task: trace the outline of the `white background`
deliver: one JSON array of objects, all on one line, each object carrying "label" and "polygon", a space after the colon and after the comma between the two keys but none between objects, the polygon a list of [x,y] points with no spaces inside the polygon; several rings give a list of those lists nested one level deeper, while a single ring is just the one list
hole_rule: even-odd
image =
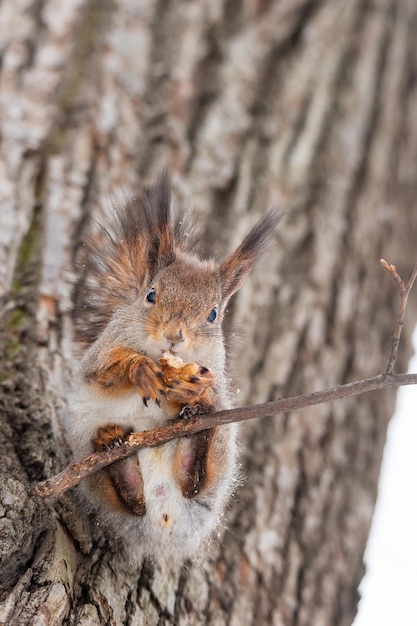
[{"label": "white background", "polygon": [[[417,386],[408,386],[399,388],[396,412],[390,424],[380,480],[379,495],[370,537],[365,556],[367,572],[360,588],[362,598],[354,626],[417,626]],[[417,373],[417,357],[415,354],[408,367],[410,372]],[[417,353],[417,327],[413,337],[414,349]]]}]

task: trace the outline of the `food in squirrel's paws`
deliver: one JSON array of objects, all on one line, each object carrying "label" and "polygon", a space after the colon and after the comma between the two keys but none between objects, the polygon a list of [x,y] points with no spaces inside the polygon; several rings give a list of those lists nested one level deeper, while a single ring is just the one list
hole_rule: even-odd
[{"label": "food in squirrel's paws", "polygon": [[185,363],[182,358],[176,356],[169,351],[165,351],[160,360],[164,382],[169,385],[174,380],[186,380],[188,381],[194,377],[204,373],[205,377],[210,371],[206,368],[202,368],[196,363]]},{"label": "food in squirrel's paws", "polygon": [[160,361],[162,368],[164,374],[169,371],[169,367],[176,370],[183,370],[187,369],[187,374],[195,375],[198,371],[199,367],[196,363],[192,363],[186,364],[181,357],[175,356],[171,351],[165,351],[161,357]]}]

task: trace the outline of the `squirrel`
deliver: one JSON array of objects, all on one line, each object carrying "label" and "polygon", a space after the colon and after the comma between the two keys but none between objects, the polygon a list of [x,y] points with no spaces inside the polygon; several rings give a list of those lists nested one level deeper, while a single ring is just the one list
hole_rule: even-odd
[{"label": "squirrel", "polygon": [[[83,242],[79,276],[73,295],[74,340],[86,348],[79,363],[73,392],[69,402],[68,435],[75,459],[120,445],[132,432],[149,430],[178,417],[232,408],[233,400],[226,372],[226,354],[222,329],[222,322],[228,300],[239,288],[271,240],[273,231],[282,216],[272,209],[255,225],[234,252],[222,262],[201,258],[192,250],[185,221],[174,226],[171,214],[171,186],[169,173],[165,170],[153,184],[123,206],[115,207],[114,218]],[[237,423],[233,423],[172,441],[158,448],[144,448],[134,455],[116,462],[82,482],[81,489],[84,499],[110,537],[120,537],[131,560],[141,561],[143,557],[159,560],[171,557],[181,562],[202,553],[221,522],[226,504],[236,487],[238,473]],[[185,363],[181,376],[175,377],[175,366],[164,379],[163,363],[167,369],[171,358]],[[188,363],[198,364],[189,372]]]}]

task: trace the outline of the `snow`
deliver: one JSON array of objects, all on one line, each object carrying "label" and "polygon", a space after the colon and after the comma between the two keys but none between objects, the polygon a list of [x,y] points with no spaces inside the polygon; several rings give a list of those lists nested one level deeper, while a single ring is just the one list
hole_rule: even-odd
[{"label": "snow", "polygon": [[[395,624],[403,626],[417,626],[417,502],[416,493],[417,463],[417,385],[399,388],[396,411],[389,428],[380,480],[379,495],[370,537],[365,555],[367,573],[360,587],[362,598],[354,626],[391,626]],[[417,354],[415,354],[409,365],[409,372],[417,372]],[[414,349],[417,353],[417,327],[413,336]]]}]

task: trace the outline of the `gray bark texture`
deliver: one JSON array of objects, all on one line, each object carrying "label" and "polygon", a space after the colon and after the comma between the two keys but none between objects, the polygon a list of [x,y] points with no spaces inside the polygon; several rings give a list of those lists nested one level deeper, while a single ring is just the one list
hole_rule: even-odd
[{"label": "gray bark texture", "polygon": [[[289,210],[270,250],[229,308],[236,404],[244,405],[321,389],[379,373],[386,365],[398,302],[398,288],[378,264],[383,256],[407,278],[416,259],[417,221],[415,216],[417,140],[417,4],[411,0],[2,0],[0,7],[0,266],[2,362],[0,368],[0,623],[17,625],[213,625],[340,626],[352,624],[358,604],[358,585],[364,573],[363,554],[373,511],[387,424],[393,412],[395,392],[386,390],[245,424],[241,432],[243,483],[227,511],[227,529],[205,561],[171,569],[146,563],[134,572],[92,521],[81,515],[73,492],[52,506],[31,495],[31,484],[61,470],[70,460],[62,426],[66,392],[71,375],[70,336],[71,263],[91,217],[110,206],[110,199],[152,180],[164,165],[171,168],[176,207],[194,208],[209,248],[225,256],[268,206],[278,206]],[[410,353],[410,327],[415,318],[415,299],[410,302],[397,371],[403,371]]]}]

